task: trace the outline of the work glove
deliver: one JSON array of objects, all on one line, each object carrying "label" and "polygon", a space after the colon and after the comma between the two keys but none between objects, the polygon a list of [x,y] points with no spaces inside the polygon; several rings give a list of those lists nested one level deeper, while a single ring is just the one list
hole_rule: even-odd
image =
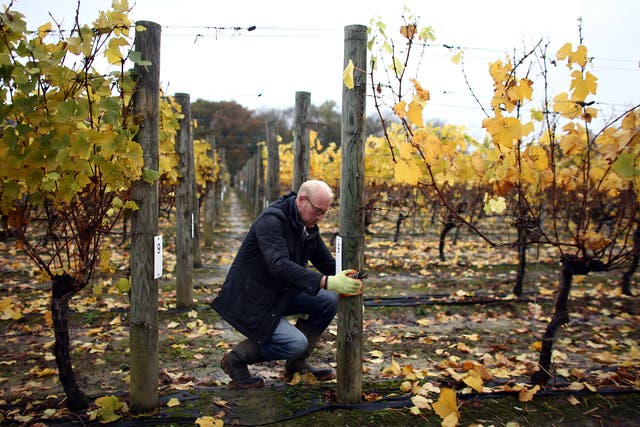
[{"label": "work glove", "polygon": [[345,270],[333,276],[327,276],[327,290],[331,290],[343,295],[358,295],[362,293],[362,288],[363,284],[361,280],[348,277],[351,275],[355,274],[357,270],[349,269],[350,270]]}]

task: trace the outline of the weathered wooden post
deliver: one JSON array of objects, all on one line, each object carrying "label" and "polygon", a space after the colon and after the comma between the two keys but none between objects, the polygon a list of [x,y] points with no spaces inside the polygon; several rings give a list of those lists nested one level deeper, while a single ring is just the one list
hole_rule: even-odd
[{"label": "weathered wooden post", "polygon": [[195,199],[193,193],[195,187],[194,183],[195,179],[193,143],[191,124],[191,110],[189,94],[181,93],[175,93],[174,98],[181,107],[183,118],[179,120],[180,127],[176,136],[175,151],[179,158],[178,170],[179,180],[175,191],[176,215],[176,264],[175,268],[176,286],[176,304],[178,308],[189,308],[194,305],[193,294],[193,241],[195,222],[195,214],[193,204]]},{"label": "weathered wooden post", "polygon": [[275,121],[268,118],[265,120],[266,124],[267,163],[267,172],[266,193],[267,203],[275,201],[280,195],[280,166],[278,146],[275,133]]},{"label": "weathered wooden post", "polygon": [[254,165],[254,177],[255,181],[254,184],[255,188],[254,195],[253,204],[252,208],[254,213],[254,218],[256,218],[261,212],[263,208],[264,196],[264,189],[265,185],[264,180],[264,171],[262,153],[262,147],[259,143],[256,148],[256,152],[253,159]]},{"label": "weathered wooden post", "polygon": [[[203,207],[204,207],[204,220],[203,229],[204,247],[212,247],[214,242],[214,229],[217,222],[218,208],[217,203],[216,182],[207,181],[205,191]],[[214,161],[216,160],[216,142],[215,137],[211,137],[207,151],[207,156]]]},{"label": "weathered wooden post", "polygon": [[[367,27],[360,25],[345,26],[344,68],[351,59],[355,67],[354,78],[354,88],[350,89],[343,85],[342,97],[341,158],[340,214],[340,235],[342,239],[342,269],[351,268],[360,271],[364,265],[364,163],[367,50]],[[360,403],[362,394],[363,296],[340,297],[338,307],[337,362],[337,400],[341,403]]]},{"label": "weathered wooden post", "polygon": [[[131,296],[130,319],[130,406],[131,412],[138,413],[154,410],[158,405],[158,286],[154,271],[154,257],[156,250],[154,239],[158,232],[158,182],[149,183],[142,179],[134,184],[131,194],[139,209],[131,214]],[[144,169],[159,171],[158,144],[159,120],[159,82],[161,25],[147,21],[138,21],[135,25],[144,27],[146,31],[136,31],[134,43],[135,50],[141,53],[142,59],[151,62],[151,66],[134,65],[138,78],[137,87],[133,97],[134,112],[141,118],[140,127],[135,139],[143,148]]]},{"label": "weathered wooden post", "polygon": [[193,253],[193,268],[201,268],[203,264],[202,261],[202,256],[200,244],[200,204],[199,195],[197,189],[197,185],[195,179],[192,182],[193,187],[192,194],[192,204],[194,216],[193,229],[192,247]]},{"label": "weathered wooden post", "polygon": [[297,91],[295,95],[294,141],[293,177],[292,182],[292,190],[297,191],[302,183],[310,178],[310,133],[308,124],[310,120],[310,92]]}]

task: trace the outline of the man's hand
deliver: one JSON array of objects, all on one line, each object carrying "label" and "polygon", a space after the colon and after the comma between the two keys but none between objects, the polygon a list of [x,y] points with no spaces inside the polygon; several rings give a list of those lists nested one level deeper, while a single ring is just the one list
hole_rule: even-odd
[{"label": "man's hand", "polygon": [[334,276],[327,276],[327,290],[331,290],[343,295],[361,295],[363,284],[361,280],[348,277],[351,275],[355,274],[356,270],[351,269],[347,270],[344,270]]}]

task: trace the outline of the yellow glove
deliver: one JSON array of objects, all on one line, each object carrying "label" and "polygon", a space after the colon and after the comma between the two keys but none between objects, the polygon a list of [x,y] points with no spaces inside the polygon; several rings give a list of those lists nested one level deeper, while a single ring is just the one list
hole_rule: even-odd
[{"label": "yellow glove", "polygon": [[361,280],[348,277],[351,275],[355,274],[357,270],[350,269],[348,270],[344,270],[334,276],[327,276],[327,290],[331,290],[343,295],[361,295],[363,284]]}]

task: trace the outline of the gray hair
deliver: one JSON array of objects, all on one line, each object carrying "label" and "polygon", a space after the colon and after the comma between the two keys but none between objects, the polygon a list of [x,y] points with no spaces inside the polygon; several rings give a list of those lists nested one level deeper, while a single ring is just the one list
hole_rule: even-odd
[{"label": "gray hair", "polygon": [[332,200],[334,198],[334,194],[330,186],[323,181],[319,180],[308,180],[303,182],[299,188],[298,194],[302,194],[308,197],[314,194],[319,191],[322,191],[329,195]]}]

